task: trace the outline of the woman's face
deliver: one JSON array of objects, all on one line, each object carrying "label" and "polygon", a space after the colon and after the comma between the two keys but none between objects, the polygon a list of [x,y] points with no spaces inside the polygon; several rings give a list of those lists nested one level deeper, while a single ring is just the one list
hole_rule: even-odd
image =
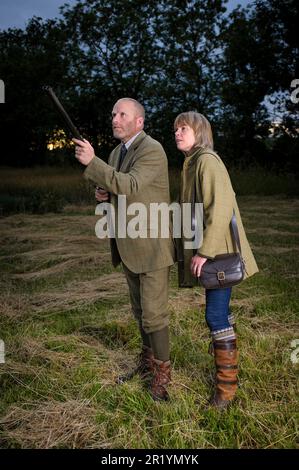
[{"label": "woman's face", "polygon": [[180,125],[182,126],[178,126],[175,130],[175,138],[176,144],[178,149],[183,152],[187,152],[192,149],[195,143],[195,135],[193,129],[189,126],[185,124]]}]

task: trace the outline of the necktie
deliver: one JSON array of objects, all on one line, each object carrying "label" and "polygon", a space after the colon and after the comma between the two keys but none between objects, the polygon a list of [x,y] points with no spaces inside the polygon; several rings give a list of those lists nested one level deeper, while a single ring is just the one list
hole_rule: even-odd
[{"label": "necktie", "polygon": [[118,170],[119,172],[124,159],[127,152],[127,148],[126,148],[125,144],[122,144],[120,154],[119,161]]}]

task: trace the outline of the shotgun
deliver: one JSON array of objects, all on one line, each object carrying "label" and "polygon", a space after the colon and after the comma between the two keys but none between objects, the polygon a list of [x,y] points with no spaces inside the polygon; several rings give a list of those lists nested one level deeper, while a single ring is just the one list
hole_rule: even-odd
[{"label": "shotgun", "polygon": [[76,127],[73,123],[71,119],[61,103],[51,87],[46,85],[44,87],[43,85],[43,90],[48,94],[55,106],[61,116],[62,117],[65,124],[72,137],[82,141],[84,140],[83,138]]},{"label": "shotgun", "polygon": [[[82,141],[84,140],[83,138],[76,127],[73,123],[70,117],[66,111],[53,90],[50,86],[45,85],[42,88],[49,96],[54,104],[59,113],[63,119],[66,126],[71,135],[75,138]],[[96,189],[102,189],[96,185],[95,186]]]}]

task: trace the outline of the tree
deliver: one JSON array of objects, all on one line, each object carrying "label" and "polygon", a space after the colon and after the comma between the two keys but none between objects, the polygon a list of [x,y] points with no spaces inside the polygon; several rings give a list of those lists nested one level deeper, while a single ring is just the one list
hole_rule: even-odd
[{"label": "tree", "polygon": [[[4,163],[27,164],[43,163],[49,134],[62,126],[51,105],[42,94],[41,87],[45,82],[52,85],[82,132],[91,140],[98,154],[106,158],[115,143],[111,137],[110,117],[113,104],[118,98],[126,96],[140,100],[146,107],[146,130],[164,145],[171,163],[181,158],[175,148],[172,127],[175,116],[183,111],[195,110],[206,115],[212,122],[217,151],[233,162],[255,162],[263,163],[278,161],[278,140],[290,143],[290,154],[295,154],[298,131],[298,106],[285,99],[286,94],[290,94],[290,83],[296,76],[296,58],[298,51],[296,28],[297,5],[294,0],[258,0],[248,9],[237,8],[228,17],[225,13],[226,0],[150,0],[146,2],[139,0],[86,0],[62,7],[62,20],[43,20],[34,17],[24,31],[16,29],[0,32],[0,77],[6,84],[6,104],[0,106],[0,130],[4,147]],[[285,107],[283,121],[276,138],[269,140],[269,116],[264,101],[266,96],[278,106],[281,98]]]},{"label": "tree", "polygon": [[156,25],[155,33],[159,39],[159,69],[153,78],[152,93],[149,97],[150,108],[152,109],[152,119],[156,126],[158,137],[164,144],[173,161],[173,155],[179,156],[175,148],[173,134],[173,124],[175,116],[183,111],[193,110],[204,114],[212,121],[217,111],[219,100],[219,83],[223,74],[220,66],[221,50],[220,32],[225,26],[226,21],[224,15],[226,1],[218,0],[207,2],[201,0],[185,1],[171,1],[165,0],[160,2],[159,11],[159,20]]},{"label": "tree", "polygon": [[[289,0],[282,2],[275,0],[257,0],[249,9],[236,10],[231,13],[228,26],[222,35],[224,51],[223,60],[224,79],[222,83],[222,111],[219,117],[219,126],[222,132],[221,145],[228,156],[235,161],[242,159],[246,163],[253,161],[263,163],[272,162],[266,144],[269,132],[269,113],[264,101],[265,96],[273,96],[273,104],[278,102],[278,93],[290,96],[290,84],[296,73],[296,57],[298,53],[298,46],[297,37],[295,33],[296,23],[295,19],[298,14],[297,5],[294,0]],[[284,105],[290,106],[284,98]],[[256,139],[257,135],[261,138]]]},{"label": "tree", "polygon": [[77,83],[80,89],[80,107],[86,111],[81,116],[83,125],[88,131],[97,129],[98,141],[102,146],[104,155],[111,147],[111,129],[109,125],[112,105],[118,98],[126,96],[137,99],[146,104],[151,85],[157,66],[157,54],[159,38],[153,36],[154,25],[157,20],[159,2],[155,0],[144,2],[140,0],[88,0],[84,2],[78,2],[74,7],[64,6],[63,11],[66,28],[71,34],[71,40],[75,47],[75,54],[71,50],[72,67],[76,71]]},{"label": "tree", "polygon": [[57,120],[42,92],[42,85],[50,82],[54,86],[61,85],[68,69],[68,58],[63,52],[63,45],[66,39],[66,32],[60,27],[60,23],[55,20],[42,21],[42,19],[34,17],[29,23],[26,30],[14,29],[0,32],[0,76],[4,80],[6,89],[6,103],[1,105],[0,112],[0,129],[3,155],[2,164],[29,165],[42,162],[46,150],[47,134]]}]

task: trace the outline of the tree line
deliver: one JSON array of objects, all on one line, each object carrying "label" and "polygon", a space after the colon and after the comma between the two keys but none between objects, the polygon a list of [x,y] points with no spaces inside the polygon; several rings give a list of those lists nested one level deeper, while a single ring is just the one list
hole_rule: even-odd
[{"label": "tree line", "polygon": [[[0,31],[0,79],[4,80],[6,103],[0,105],[1,164],[20,166],[70,161],[68,147],[50,150],[47,146],[63,126],[47,98],[42,91],[42,84],[52,85],[83,134],[97,147],[97,153],[105,158],[115,143],[111,137],[110,115],[113,104],[120,97],[129,96],[139,100],[146,108],[146,130],[164,145],[171,164],[176,165],[180,158],[175,148],[173,136],[173,120],[178,113],[193,109],[206,115],[213,125],[216,148],[228,163],[239,165],[259,164],[269,168],[281,169],[292,172],[298,170],[298,104],[290,99],[292,79],[299,78],[297,58],[298,54],[298,41],[296,29],[298,10],[296,0],[257,0],[247,8],[238,8],[227,14],[227,0],[147,0],[87,0],[61,7],[61,18],[44,20],[35,16],[31,19],[24,30],[16,28]],[[274,123],[270,113],[280,115],[279,122]]]}]

